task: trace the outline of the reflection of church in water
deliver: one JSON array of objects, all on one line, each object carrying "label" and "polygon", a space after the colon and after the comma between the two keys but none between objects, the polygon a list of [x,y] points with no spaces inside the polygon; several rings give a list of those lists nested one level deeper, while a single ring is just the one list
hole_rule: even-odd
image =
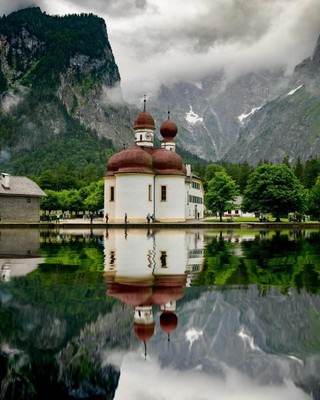
[{"label": "reflection of church in water", "polygon": [[203,235],[199,231],[169,230],[149,231],[143,236],[141,230],[132,229],[128,234],[118,230],[109,231],[105,241],[105,270],[104,274],[107,282],[107,294],[118,299],[134,308],[134,330],[136,335],[145,344],[154,334],[155,324],[153,308],[158,307],[161,311],[159,324],[170,341],[170,335],[178,325],[178,318],[176,314],[176,302],[183,297],[185,287],[191,285],[193,275],[201,271],[203,260]]}]

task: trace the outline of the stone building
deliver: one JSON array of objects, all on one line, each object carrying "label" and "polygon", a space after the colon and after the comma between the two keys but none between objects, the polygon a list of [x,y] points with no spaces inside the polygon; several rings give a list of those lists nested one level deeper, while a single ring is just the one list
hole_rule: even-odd
[{"label": "stone building", "polygon": [[1,173],[0,178],[0,223],[5,221],[20,222],[38,222],[40,218],[40,198],[46,195],[35,182],[26,177],[12,176],[6,173]]}]

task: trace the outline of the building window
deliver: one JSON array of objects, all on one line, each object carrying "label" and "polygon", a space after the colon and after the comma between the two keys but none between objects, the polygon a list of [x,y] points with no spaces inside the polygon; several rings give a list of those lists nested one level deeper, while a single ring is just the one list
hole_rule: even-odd
[{"label": "building window", "polygon": [[27,203],[31,203],[31,198],[27,198]]},{"label": "building window", "polygon": [[167,186],[163,186],[165,185],[161,186],[161,201],[167,201]]},{"label": "building window", "polygon": [[197,182],[192,181],[192,188],[199,190],[200,190],[200,184]]},{"label": "building window", "polygon": [[152,185],[148,185],[148,201],[152,201]]},{"label": "building window", "polygon": [[189,195],[188,198],[188,204],[189,202],[192,203],[201,204],[203,203],[203,199],[200,197],[192,195]]},{"label": "building window", "polygon": [[110,189],[110,201],[113,202],[114,200],[114,186],[111,186]]},{"label": "building window", "polygon": [[166,251],[161,251],[160,262],[161,260],[161,268],[167,268],[167,256]]}]

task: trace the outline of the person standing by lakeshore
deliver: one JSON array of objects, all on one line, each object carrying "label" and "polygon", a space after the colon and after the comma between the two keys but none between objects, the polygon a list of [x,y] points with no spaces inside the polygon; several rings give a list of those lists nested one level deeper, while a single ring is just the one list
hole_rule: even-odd
[{"label": "person standing by lakeshore", "polygon": [[125,214],[124,221],[126,225],[128,223],[127,214],[126,212]]},{"label": "person standing by lakeshore", "polygon": [[106,222],[108,225],[109,216],[108,212],[107,214],[106,212],[105,217]]}]

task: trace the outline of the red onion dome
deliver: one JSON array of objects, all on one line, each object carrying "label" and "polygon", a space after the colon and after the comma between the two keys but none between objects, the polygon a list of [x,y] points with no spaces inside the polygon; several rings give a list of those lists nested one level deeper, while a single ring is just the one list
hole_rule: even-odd
[{"label": "red onion dome", "polygon": [[108,165],[107,169],[108,169],[107,175],[112,175],[117,172],[126,173],[153,173],[153,163],[151,155],[147,152],[140,146],[135,145],[128,149],[122,151],[116,154],[109,159]]},{"label": "red onion dome", "polygon": [[120,300],[124,303],[129,305],[133,307],[136,307],[142,304],[148,303],[151,297],[152,293],[151,284],[148,286],[133,285],[123,284],[116,282],[112,282],[108,282],[107,292],[108,296],[114,297]]},{"label": "red onion dome", "polygon": [[154,328],[155,324],[154,323],[145,325],[143,325],[135,323],[134,326],[134,331],[138,338],[143,341],[145,342],[151,338],[153,336],[154,332]]},{"label": "red onion dome", "polygon": [[163,312],[160,317],[160,326],[162,330],[168,334],[175,330],[178,324],[178,320],[177,315],[171,312]]},{"label": "red onion dome", "polygon": [[168,118],[168,119],[161,124],[160,129],[160,134],[161,134],[163,138],[174,138],[176,135],[178,130],[177,126],[173,121]]},{"label": "red onion dome", "polygon": [[153,158],[154,168],[156,169],[156,173],[164,175],[166,174],[173,175],[186,175],[183,163],[181,157],[176,153],[164,148],[159,148],[161,149],[156,149],[153,153]]},{"label": "red onion dome", "polygon": [[134,130],[141,129],[150,129],[154,130],[155,128],[155,123],[153,118],[150,113],[145,110],[143,110],[135,119],[133,128]]},{"label": "red onion dome", "polygon": [[184,291],[184,287],[167,287],[165,288],[155,288],[152,297],[152,303],[156,305],[163,305],[175,300],[177,300],[183,297]]},{"label": "red onion dome", "polygon": [[120,164],[121,154],[121,152],[119,152],[110,157],[107,164],[107,176],[113,175],[116,171],[117,173]]}]

